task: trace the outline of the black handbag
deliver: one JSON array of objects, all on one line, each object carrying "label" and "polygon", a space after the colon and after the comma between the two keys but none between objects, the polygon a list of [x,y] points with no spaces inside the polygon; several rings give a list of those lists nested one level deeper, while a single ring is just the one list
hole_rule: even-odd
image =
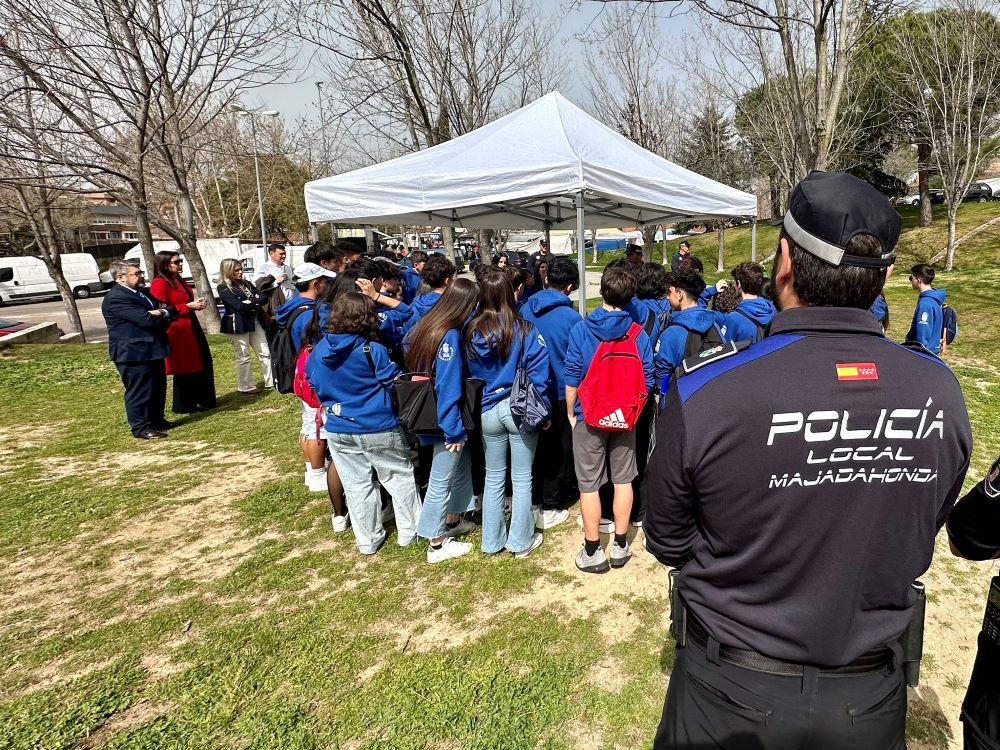
[{"label": "black handbag", "polygon": [[539,430],[551,416],[551,405],[549,401],[543,394],[539,393],[524,365],[524,341],[522,337],[517,369],[513,380],[510,397],[510,409],[512,418],[520,433],[533,433]]},{"label": "black handbag", "polygon": [[[434,386],[435,382],[433,373],[406,373],[396,378],[393,384],[396,409],[400,421],[409,432],[419,436],[440,437],[444,434],[438,422],[436,392]],[[464,391],[462,400],[459,406],[462,419],[466,431],[470,432],[477,426],[481,412],[483,390],[486,382],[481,379],[469,377],[464,379]]]}]

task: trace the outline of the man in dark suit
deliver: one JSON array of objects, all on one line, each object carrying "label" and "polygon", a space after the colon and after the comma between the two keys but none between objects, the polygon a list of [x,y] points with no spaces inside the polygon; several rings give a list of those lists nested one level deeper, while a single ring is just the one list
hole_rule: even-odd
[{"label": "man in dark suit", "polygon": [[125,404],[126,414],[133,435],[141,440],[166,437],[164,430],[174,426],[165,420],[166,378],[164,359],[170,351],[166,332],[170,319],[176,316],[175,309],[158,302],[144,290],[144,272],[137,266],[124,261],[114,261],[108,270],[116,282],[109,290],[101,305],[109,336],[109,355],[118,370],[125,388]]}]

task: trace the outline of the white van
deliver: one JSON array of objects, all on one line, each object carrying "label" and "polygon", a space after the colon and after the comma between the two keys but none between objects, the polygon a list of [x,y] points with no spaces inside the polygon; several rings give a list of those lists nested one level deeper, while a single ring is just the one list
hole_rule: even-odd
[{"label": "white van", "polygon": [[[239,238],[223,238],[197,240],[197,246],[211,283],[217,284],[219,269],[222,260],[226,258],[240,259],[244,253]],[[146,268],[142,253],[141,245],[136,245],[125,253],[124,260],[137,260],[148,281],[154,277],[150,270]],[[179,247],[177,241],[153,241],[153,253],[163,251],[177,252]],[[190,264],[181,252],[181,257],[184,262],[183,271],[183,277],[188,280],[192,279]]]},{"label": "white van", "polygon": [[[21,300],[47,298],[59,295],[58,289],[43,261],[33,256],[0,258],[0,304]],[[103,286],[96,261],[92,255],[85,253],[68,253],[61,256],[63,273],[76,298],[85,298],[101,290]]]}]

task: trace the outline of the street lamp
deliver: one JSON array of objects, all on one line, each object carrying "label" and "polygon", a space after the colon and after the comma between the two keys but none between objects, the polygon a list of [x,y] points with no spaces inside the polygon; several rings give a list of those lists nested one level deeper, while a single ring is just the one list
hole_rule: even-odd
[{"label": "street lamp", "polygon": [[262,186],[259,165],[259,158],[257,145],[255,120],[256,116],[269,117],[277,117],[280,113],[275,110],[251,110],[232,104],[231,109],[235,112],[249,116],[251,127],[254,161],[259,209],[259,216],[262,244],[266,255],[267,241]]}]

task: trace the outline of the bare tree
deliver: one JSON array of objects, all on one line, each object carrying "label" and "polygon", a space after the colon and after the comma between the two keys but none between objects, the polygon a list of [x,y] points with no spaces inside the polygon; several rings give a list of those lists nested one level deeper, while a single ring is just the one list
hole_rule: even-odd
[{"label": "bare tree", "polygon": [[[688,4],[670,3],[671,13],[686,13],[689,6],[697,10],[701,19],[698,47],[685,45],[684,56],[673,59],[682,70],[700,79],[703,85],[736,108],[748,93],[763,89],[763,95],[755,98],[755,112],[745,120],[759,130],[759,145],[774,144],[765,153],[773,162],[773,171],[791,185],[813,169],[828,169],[834,161],[837,139],[845,134],[845,111],[849,111],[851,73],[860,50],[872,40],[871,30],[893,11],[897,0],[692,0]],[[648,0],[654,4],[670,0]]]},{"label": "bare tree", "polygon": [[[587,80],[591,111],[603,122],[645,149],[669,159],[675,159],[681,138],[683,121],[676,106],[677,90],[673,80],[661,76],[663,65],[657,52],[656,19],[648,10],[614,6],[602,15],[600,25],[592,32],[597,42],[596,53],[586,58]],[[651,258],[656,230],[656,225],[643,225],[643,259],[648,262]]]},{"label": "bare tree", "polygon": [[[330,99],[327,104],[353,136],[357,160],[370,162],[440,144],[482,126],[493,119],[527,103],[558,85],[564,70],[552,49],[545,19],[531,0],[509,0],[499,3],[488,0],[309,0],[294,4],[297,36],[319,52],[318,59],[327,76]],[[452,240],[451,227],[442,228],[446,248]]]},{"label": "bare tree", "polygon": [[945,252],[945,270],[951,270],[954,262],[957,210],[978,172],[997,148],[997,138],[1000,133],[1000,109],[997,104],[1000,87],[1000,23],[978,0],[947,0],[931,12],[907,14],[902,23],[892,25],[892,42],[897,48],[908,49],[908,54],[901,57],[901,74],[904,78],[897,95],[910,97],[905,103],[920,123],[920,130],[926,134],[931,148],[931,160],[942,180],[948,220],[948,240]]},{"label": "bare tree", "polygon": [[[0,0],[0,23],[20,33],[0,37],[0,56],[31,83],[63,117],[62,129],[76,134],[78,149],[45,155],[51,162],[58,163],[133,208],[146,254],[151,256],[151,220],[177,242],[187,258],[200,295],[211,296],[209,278],[196,246],[197,234],[192,180],[198,139],[204,129],[247,89],[272,81],[284,72],[288,56],[280,43],[280,21],[268,0],[142,0],[126,4],[118,0],[42,0],[36,3]],[[205,310],[210,330],[218,330],[218,314],[212,305]]]}]

